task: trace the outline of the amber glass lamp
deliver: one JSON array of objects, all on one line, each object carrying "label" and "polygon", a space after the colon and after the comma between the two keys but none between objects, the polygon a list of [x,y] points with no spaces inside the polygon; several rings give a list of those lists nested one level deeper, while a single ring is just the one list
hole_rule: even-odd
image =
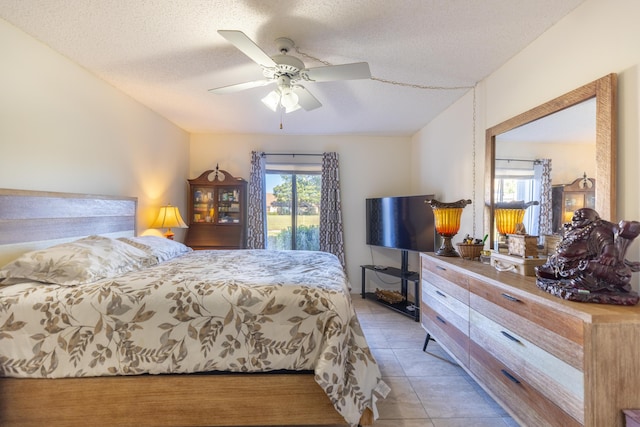
[{"label": "amber glass lamp", "polygon": [[522,223],[524,218],[525,210],[519,208],[515,209],[503,208],[496,208],[495,213],[496,227],[499,234],[504,235],[513,234],[515,233],[517,224]]},{"label": "amber glass lamp", "polygon": [[460,256],[453,246],[451,242],[452,237],[457,234],[460,228],[460,221],[462,210],[466,205],[471,204],[471,200],[466,200],[462,199],[456,202],[448,203],[441,202],[434,199],[425,201],[431,206],[433,211],[436,231],[443,239],[441,246],[436,252],[436,255],[451,257],[456,257]]},{"label": "amber glass lamp", "polygon": [[524,218],[525,212],[528,207],[532,205],[538,205],[537,201],[526,202],[520,201],[515,201],[513,202],[508,202],[496,203],[494,211],[496,229],[500,235],[507,237],[510,234],[515,234],[518,224],[522,223]]},{"label": "amber glass lamp", "polygon": [[524,219],[524,214],[529,206],[539,204],[535,201],[528,202],[516,201],[514,202],[508,202],[496,203],[493,213],[494,213],[496,224],[496,229],[501,237],[498,240],[496,244],[497,248],[506,247],[508,244],[509,238],[509,234],[515,234],[518,228],[518,224],[521,224]]}]

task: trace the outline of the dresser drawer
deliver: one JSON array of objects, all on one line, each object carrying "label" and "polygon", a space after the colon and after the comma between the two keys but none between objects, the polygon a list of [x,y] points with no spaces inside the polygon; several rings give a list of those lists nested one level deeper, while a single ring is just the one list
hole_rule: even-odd
[{"label": "dresser drawer", "polygon": [[426,281],[467,305],[469,302],[469,289],[467,276],[451,268],[445,264],[422,257],[422,280]]},{"label": "dresser drawer", "polygon": [[583,424],[573,418],[552,401],[509,368],[493,357],[481,347],[472,341],[470,345],[470,371],[476,378],[497,400],[510,409],[512,413],[523,425],[541,427],[545,426],[564,427],[577,427]]},{"label": "dresser drawer", "polygon": [[422,279],[422,288],[421,301],[432,308],[437,313],[454,325],[459,330],[467,334],[469,330],[469,306],[463,302],[455,298],[443,290]]},{"label": "dresser drawer", "polygon": [[442,347],[447,350],[456,358],[458,362],[465,366],[469,365],[469,339],[467,333],[456,328],[444,315],[437,312],[422,300],[421,305],[421,310],[422,324],[429,334],[431,334]]},{"label": "dresser drawer", "polygon": [[518,295],[474,278],[470,278],[470,307],[478,312],[500,324],[506,325],[513,331],[574,367],[580,370],[584,370],[584,324],[581,319],[559,311],[524,296]]},{"label": "dresser drawer", "polygon": [[470,340],[484,349],[503,364],[511,371],[516,373],[532,387],[545,394],[547,398],[556,403],[570,415],[579,421],[584,422],[583,416],[584,400],[584,373],[530,342],[524,337],[471,309],[470,314]]}]

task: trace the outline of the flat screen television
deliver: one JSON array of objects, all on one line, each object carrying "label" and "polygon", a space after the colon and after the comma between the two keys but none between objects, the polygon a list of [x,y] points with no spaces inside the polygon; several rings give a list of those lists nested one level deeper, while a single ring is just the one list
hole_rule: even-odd
[{"label": "flat screen television", "polygon": [[366,199],[366,244],[407,251],[430,252],[434,251],[435,241],[435,228],[432,208],[424,200],[434,199],[434,195],[419,195],[417,196],[408,196],[373,198]]}]

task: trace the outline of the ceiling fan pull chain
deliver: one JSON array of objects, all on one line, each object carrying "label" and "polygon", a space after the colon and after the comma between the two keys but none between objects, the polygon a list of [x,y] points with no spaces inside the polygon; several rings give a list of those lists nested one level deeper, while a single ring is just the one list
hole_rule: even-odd
[{"label": "ceiling fan pull chain", "polygon": [[294,45],[295,52],[302,56],[309,59],[316,61],[323,64],[324,65],[328,66],[335,65],[331,63],[312,56],[301,51],[300,51],[298,47]]}]

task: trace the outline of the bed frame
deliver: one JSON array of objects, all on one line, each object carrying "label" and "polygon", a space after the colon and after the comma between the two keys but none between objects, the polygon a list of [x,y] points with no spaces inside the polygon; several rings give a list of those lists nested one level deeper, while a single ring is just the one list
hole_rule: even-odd
[{"label": "bed frame", "polygon": [[[312,373],[271,373],[267,374],[226,374],[154,375],[52,379],[32,379],[0,378],[0,426],[39,426],[46,425],[83,426],[90,425],[149,426],[240,426],[295,425],[347,425],[316,381]],[[129,197],[113,197],[79,194],[0,189],[0,266],[25,252],[93,234],[98,234],[116,237],[135,235],[137,199]],[[360,421],[360,425],[372,425],[374,414],[367,408]]]}]

